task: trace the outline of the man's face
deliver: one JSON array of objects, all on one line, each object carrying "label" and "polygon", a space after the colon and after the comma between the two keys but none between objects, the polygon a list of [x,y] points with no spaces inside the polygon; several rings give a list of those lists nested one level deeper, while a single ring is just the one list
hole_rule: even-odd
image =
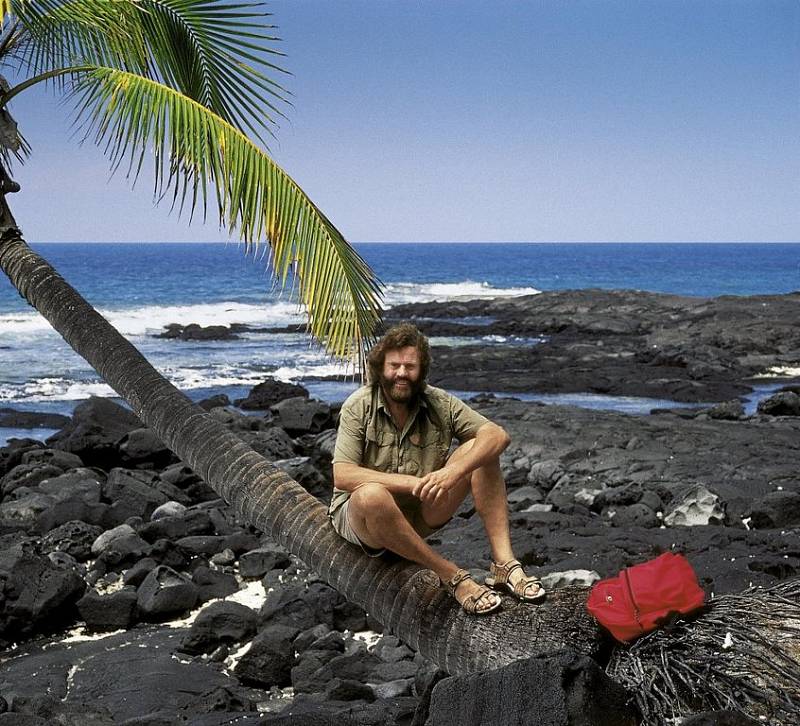
[{"label": "man's face", "polygon": [[380,383],[385,395],[397,403],[408,403],[422,391],[423,385],[420,381],[420,373],[419,354],[415,345],[387,351],[385,355],[382,374]]}]

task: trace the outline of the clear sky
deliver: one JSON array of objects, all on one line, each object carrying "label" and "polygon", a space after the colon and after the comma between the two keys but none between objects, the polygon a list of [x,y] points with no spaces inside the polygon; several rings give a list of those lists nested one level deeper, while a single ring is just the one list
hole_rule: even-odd
[{"label": "clear sky", "polygon": [[[516,2],[501,0],[277,0],[268,4],[282,37],[293,102],[270,150],[278,160],[351,241],[800,241],[800,2],[794,0],[560,0]],[[34,148],[34,156],[16,174],[24,190],[9,200],[28,241],[208,241],[225,239],[214,221],[189,227],[165,206],[153,207],[150,179],[143,175],[132,193],[123,175],[109,180],[108,162],[97,148],[70,138],[70,110],[49,93],[35,91],[16,97],[11,109]]]}]

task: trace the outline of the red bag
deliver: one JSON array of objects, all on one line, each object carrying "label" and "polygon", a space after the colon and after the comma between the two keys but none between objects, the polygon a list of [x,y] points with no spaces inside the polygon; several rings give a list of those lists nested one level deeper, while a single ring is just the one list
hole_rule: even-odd
[{"label": "red bag", "polygon": [[600,581],[593,586],[587,604],[587,609],[619,642],[627,642],[655,629],[676,614],[685,615],[699,610],[705,602],[705,593],[699,586],[693,568],[685,557],[679,554],[665,553],[654,559],[622,570],[618,576]]}]

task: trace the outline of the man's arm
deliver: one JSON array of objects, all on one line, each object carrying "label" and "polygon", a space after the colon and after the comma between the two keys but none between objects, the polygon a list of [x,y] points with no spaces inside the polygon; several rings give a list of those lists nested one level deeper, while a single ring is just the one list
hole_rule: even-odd
[{"label": "man's arm", "polygon": [[412,493],[420,479],[414,476],[395,473],[387,473],[374,470],[351,463],[345,462],[338,462],[333,465],[334,486],[343,491],[351,492],[361,484],[369,482],[381,484],[392,494],[405,493]]},{"label": "man's arm", "polygon": [[472,472],[496,458],[506,449],[511,440],[506,431],[498,425],[488,421],[477,430],[472,447],[464,456],[460,456],[456,461],[448,462],[444,467],[420,478],[412,493],[423,501],[434,500],[440,496],[445,495],[461,479],[472,474]]}]

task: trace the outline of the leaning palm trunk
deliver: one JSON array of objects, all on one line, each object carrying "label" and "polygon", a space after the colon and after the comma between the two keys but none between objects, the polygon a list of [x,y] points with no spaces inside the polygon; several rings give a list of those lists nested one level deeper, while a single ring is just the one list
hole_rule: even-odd
[{"label": "leaning palm trunk", "polygon": [[452,675],[495,668],[524,657],[568,647],[581,653],[594,654],[599,646],[598,630],[584,610],[585,592],[579,588],[567,588],[554,593],[543,607],[513,606],[488,618],[467,617],[431,572],[407,562],[388,564],[380,558],[370,558],[337,535],[330,525],[324,507],[289,476],[263,458],[163,378],[144,357],[24,242],[12,219],[0,225],[0,266],[14,285],[80,355],[128,402],[138,417],[231,505],[241,519],[261,530],[298,557],[347,598],[363,607],[389,630]]}]

